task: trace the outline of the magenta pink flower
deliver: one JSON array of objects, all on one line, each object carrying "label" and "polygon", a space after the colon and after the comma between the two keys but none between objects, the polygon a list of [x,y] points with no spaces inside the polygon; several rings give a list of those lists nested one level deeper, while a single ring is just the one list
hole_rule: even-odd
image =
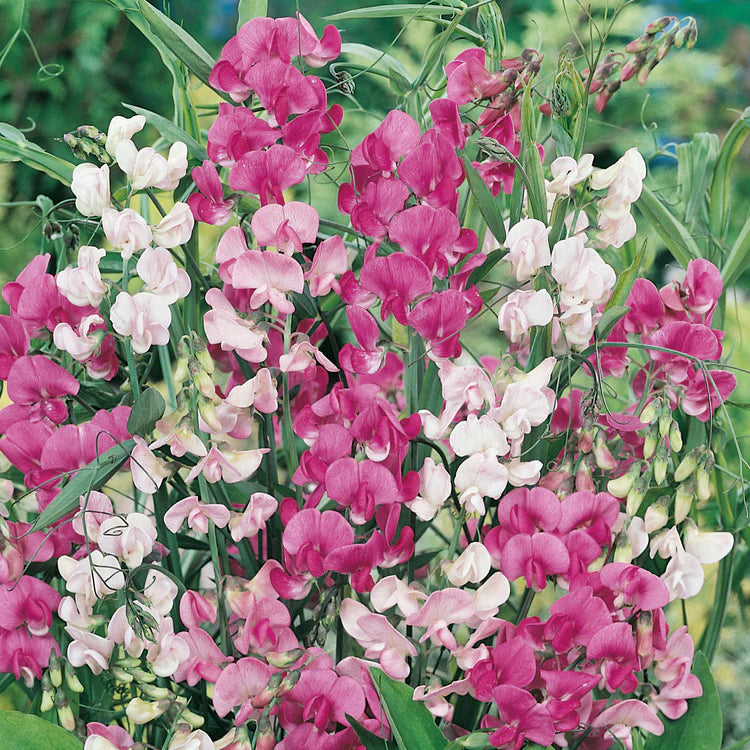
[{"label": "magenta pink flower", "polygon": [[29,344],[29,335],[20,321],[10,316],[0,315],[0,380],[7,380],[12,366],[16,361],[28,352]]},{"label": "magenta pink flower", "polygon": [[325,485],[328,496],[342,506],[350,508],[353,523],[362,524],[373,516],[377,505],[399,502],[400,494],[394,478],[390,471],[380,463],[366,459],[360,462],[352,458],[341,458],[331,464],[326,472]]},{"label": "magenta pink flower", "polygon": [[349,266],[346,248],[340,236],[333,236],[320,243],[316,250],[309,270],[303,275],[308,284],[310,294],[314,297],[326,295],[332,290],[339,294],[341,290],[336,277],[346,272]]},{"label": "magenta pink flower", "polygon": [[570,556],[564,544],[557,536],[544,532],[531,535],[518,534],[510,538],[503,547],[501,558],[501,571],[512,581],[524,575],[528,587],[540,591],[546,587],[546,577],[566,573],[570,565]]},{"label": "magenta pink flower", "polygon": [[440,292],[436,292],[417,304],[408,316],[408,322],[428,344],[427,353],[434,360],[459,357],[462,350],[458,335],[465,327],[467,318],[477,310],[468,309],[465,293],[450,289]]},{"label": "magenta pink flower", "polygon": [[606,626],[592,635],[588,643],[586,652],[588,659],[602,659],[602,670],[607,688],[611,693],[618,689],[625,693],[630,693],[636,688],[638,681],[634,673],[640,668],[632,626],[625,622],[617,622]]},{"label": "magenta pink flower", "polygon": [[200,503],[197,496],[189,496],[171,506],[164,516],[164,522],[168,529],[174,533],[178,531],[183,522],[187,519],[188,527],[204,534],[208,533],[208,524],[211,520],[217,527],[222,528],[228,524],[230,519],[230,511],[225,505]]},{"label": "magenta pink flower", "polygon": [[338,201],[339,211],[350,214],[352,226],[357,230],[379,242],[387,237],[390,222],[394,215],[403,210],[406,201],[409,195],[409,188],[397,178],[373,177],[365,186],[361,194],[355,193],[354,187],[349,183],[342,184],[339,189]]},{"label": "magenta pink flower", "polygon": [[260,660],[250,657],[246,657],[226,666],[222,671],[216,681],[213,694],[213,702],[215,710],[220,717],[226,716],[229,712],[239,706],[239,710],[235,713],[235,723],[238,727],[250,718],[256,710],[252,702],[266,687],[275,670]]},{"label": "magenta pink flower", "polygon": [[490,649],[489,658],[480,660],[469,670],[467,674],[478,700],[483,701],[491,701],[493,690],[499,685],[513,685],[517,687],[525,687],[533,681],[537,673],[537,666],[536,659],[533,649],[521,637],[514,637],[509,640],[501,643]]},{"label": "magenta pink flower", "polygon": [[191,176],[199,192],[192,193],[188,198],[187,202],[195,219],[202,222],[215,225],[222,225],[227,223],[231,217],[231,212],[234,204],[232,200],[224,199],[224,191],[215,166],[210,160],[204,160],[202,166],[193,168]]},{"label": "magenta pink flower", "polygon": [[48,668],[51,652],[60,655],[59,646],[50,634],[39,636],[31,636],[27,630],[19,628],[11,631],[0,629],[0,673],[12,673],[17,680],[23,680],[27,687],[32,687],[35,678],[41,679],[43,669]]},{"label": "magenta pink flower", "polygon": [[49,630],[52,624],[52,617],[58,606],[61,598],[58,592],[50,586],[37,578],[24,575],[11,586],[7,584],[0,586],[0,629],[11,631],[24,626],[32,636],[44,636]]},{"label": "magenta pink flower", "polygon": [[317,211],[310,205],[295,201],[283,205],[269,204],[256,211],[251,221],[251,227],[259,245],[276,247],[279,251],[291,256],[295,252],[301,252],[303,243],[311,244],[316,240],[319,223],[319,217]]},{"label": "magenta pink flower", "polygon": [[174,679],[179,682],[185,681],[189,686],[196,686],[202,679],[215,684],[221,675],[223,664],[232,661],[232,657],[224,655],[216,644],[213,637],[198,627],[192,627],[186,632],[179,633],[176,637],[184,643],[189,651],[189,658],[180,662],[174,674]]},{"label": "magenta pink flower", "polygon": [[[228,103],[220,102],[218,115],[208,130],[207,151],[210,161],[203,161],[203,172],[198,175],[205,179],[205,168],[212,162],[225,167],[232,167],[244,154],[263,149],[275,143],[281,135],[279,130],[270,126],[266,121],[256,116],[246,107],[235,107]],[[192,173],[193,179],[201,192],[210,197],[196,179],[196,170],[201,168],[195,168]]]},{"label": "magenta pink flower", "polygon": [[461,53],[444,67],[448,78],[447,89],[447,97],[458,105],[466,104],[472,100],[490,98],[500,93],[508,87],[510,80],[506,80],[501,72],[490,74],[486,67],[486,58],[485,51],[480,48],[471,48]]},{"label": "magenta pink flower", "polygon": [[241,157],[231,170],[229,177],[229,185],[232,190],[245,192],[260,196],[261,206],[270,203],[284,204],[283,192],[292,186],[302,182],[307,172],[305,162],[288,146],[274,145],[265,151],[254,151]]},{"label": "magenta pink flower", "polygon": [[352,158],[352,166],[366,165],[375,173],[391,173],[395,171],[399,159],[415,149],[420,139],[420,132],[419,127],[415,120],[407,114],[398,110],[391,110],[376,130],[365,138],[359,147],[355,148]]},{"label": "magenta pink flower", "polygon": [[659,294],[665,306],[675,313],[685,315],[694,322],[701,322],[709,325],[718,300],[722,293],[723,285],[720,272],[713,263],[707,260],[700,258],[693,259],[688,263],[686,276],[682,284],[672,283],[662,288]]},{"label": "magenta pink flower", "polygon": [[360,374],[365,373],[370,374],[376,372],[382,365],[384,349],[376,345],[380,337],[380,330],[373,316],[363,308],[355,305],[349,305],[346,309],[349,324],[357,340],[359,348],[349,343],[343,345],[338,358],[343,370]]},{"label": "magenta pink flower", "polygon": [[499,685],[493,692],[493,698],[498,708],[498,716],[485,716],[481,722],[482,727],[493,730],[489,736],[490,744],[494,747],[519,750],[527,739],[545,746],[551,745],[555,736],[555,729],[551,718],[546,708],[538,703],[530,692],[512,685]]},{"label": "magenta pink flower", "polygon": [[232,272],[232,285],[238,289],[253,289],[249,304],[255,310],[268,301],[281,313],[294,313],[294,305],[287,299],[286,294],[291,291],[301,293],[304,287],[303,270],[297,261],[280,253],[268,251],[248,251],[237,259]]}]

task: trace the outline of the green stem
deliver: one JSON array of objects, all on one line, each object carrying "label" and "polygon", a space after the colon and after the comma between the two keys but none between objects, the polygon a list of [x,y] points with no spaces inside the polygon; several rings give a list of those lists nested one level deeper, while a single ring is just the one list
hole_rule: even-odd
[{"label": "green stem", "polygon": [[527,588],[524,593],[521,603],[515,618],[515,625],[519,624],[527,615],[536,594],[533,588]]},{"label": "green stem", "polygon": [[[134,355],[130,339],[126,337],[124,340],[124,345],[128,370],[128,374],[130,381],[134,400],[140,393],[140,385],[138,379]],[[123,290],[127,292],[129,277],[129,259],[123,258],[122,271],[122,278],[121,285]]]},{"label": "green stem", "polygon": [[220,631],[220,640],[219,645],[225,655],[229,655],[232,649],[229,640],[227,628],[227,620],[226,605],[224,597],[224,587],[220,561],[215,524],[209,520],[208,539],[214,573],[217,595],[218,616]]},{"label": "green stem", "polygon": [[[292,423],[289,390],[289,382],[288,373],[283,373],[282,384],[283,428],[283,435],[282,442],[286,456],[287,470],[290,481],[299,464],[297,449]],[[291,332],[292,316],[288,314],[285,320],[284,337],[284,351],[288,352],[291,345]],[[295,493],[298,503],[301,499],[301,488],[295,485]]]},{"label": "green stem", "polygon": [[158,352],[161,370],[163,379],[166,386],[168,397],[167,402],[170,410],[174,411],[177,405],[174,381],[172,374],[171,363],[168,345],[158,345]]}]

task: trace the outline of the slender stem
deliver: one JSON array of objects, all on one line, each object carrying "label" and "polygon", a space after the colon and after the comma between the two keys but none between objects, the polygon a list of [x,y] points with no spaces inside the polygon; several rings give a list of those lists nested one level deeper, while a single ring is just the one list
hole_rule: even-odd
[{"label": "slender stem", "polygon": [[[140,387],[132,345],[130,338],[124,337],[124,343],[128,372],[134,399],[140,394]],[[127,291],[129,276],[129,259],[123,258],[122,271],[122,278],[121,285],[123,290]]]},{"label": "slender stem", "polygon": [[231,652],[231,646],[228,635],[226,605],[224,597],[224,590],[223,579],[219,557],[218,545],[215,524],[209,520],[208,539],[214,573],[217,594],[218,616],[220,631],[220,646],[223,653],[229,655]]},{"label": "slender stem", "polygon": [[516,625],[522,621],[527,615],[536,594],[533,588],[527,588],[524,593],[520,606],[515,618],[515,623]]},{"label": "slender stem", "polygon": [[[290,483],[291,478],[299,464],[298,455],[292,423],[289,390],[289,382],[288,373],[283,373],[282,384],[283,428],[282,438],[283,446],[286,456],[287,470]],[[284,351],[288,353],[291,343],[291,333],[292,315],[287,315],[285,320],[284,335]],[[298,502],[301,500],[301,488],[295,485],[295,492]]]},{"label": "slender stem", "polygon": [[174,411],[177,405],[174,381],[172,374],[171,363],[168,345],[158,345],[158,352],[162,376],[166,386],[168,397],[167,402],[170,410]]}]

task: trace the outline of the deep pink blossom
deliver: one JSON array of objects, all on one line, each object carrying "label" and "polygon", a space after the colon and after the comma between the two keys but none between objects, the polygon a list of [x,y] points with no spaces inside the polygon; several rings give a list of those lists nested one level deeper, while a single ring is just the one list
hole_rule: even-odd
[{"label": "deep pink blossom", "polygon": [[[279,130],[270,126],[266,121],[256,116],[246,107],[235,107],[228,103],[220,102],[218,115],[208,130],[207,152],[211,161],[226,167],[232,167],[244,154],[260,150],[273,144],[278,140],[281,134]],[[203,193],[204,191],[196,179],[196,184]],[[193,179],[195,180],[195,170],[193,170]],[[205,171],[206,162],[202,164]]]},{"label": "deep pink blossom", "polygon": [[237,259],[232,272],[232,283],[236,289],[253,289],[250,301],[251,309],[257,309],[267,302],[274,306],[280,313],[290,313],[294,311],[294,305],[287,299],[286,294],[291,291],[302,293],[304,286],[303,270],[296,260],[280,253],[253,250],[245,253]]},{"label": "deep pink blossom", "polygon": [[243,191],[260,197],[261,205],[272,203],[284,203],[283,191],[302,182],[307,172],[305,162],[288,146],[274,145],[265,151],[253,151],[242,156],[231,170],[229,177],[229,185],[232,190]]},{"label": "deep pink blossom", "polygon": [[381,464],[366,459],[358,463],[352,458],[341,458],[330,465],[325,475],[325,485],[328,496],[340,505],[350,508],[353,522],[360,524],[371,518],[377,505],[399,502],[400,498],[399,491],[394,478],[390,471]]},{"label": "deep pink blossom", "polygon": [[255,710],[252,702],[266,687],[273,673],[274,669],[258,659],[247,657],[226,666],[216,680],[213,696],[213,704],[218,716],[223,717],[238,706],[240,708],[235,713],[235,724],[239,726],[252,716]]},{"label": "deep pink blossom", "polygon": [[21,322],[15,318],[5,315],[0,315],[0,380],[7,380],[12,366],[16,361],[28,353],[29,343],[29,335]]},{"label": "deep pink blossom", "polygon": [[493,699],[498,708],[498,717],[488,716],[483,718],[481,726],[492,730],[489,736],[490,744],[494,747],[519,750],[527,739],[545,746],[551,745],[556,733],[552,720],[546,708],[538,703],[530,692],[511,685],[499,685],[493,692]]},{"label": "deep pink blossom", "polygon": [[231,213],[234,203],[224,198],[224,191],[215,166],[210,160],[204,160],[202,166],[193,168],[191,175],[199,192],[193,193],[189,196],[187,202],[196,220],[215,225],[222,225],[227,223],[231,217]]}]

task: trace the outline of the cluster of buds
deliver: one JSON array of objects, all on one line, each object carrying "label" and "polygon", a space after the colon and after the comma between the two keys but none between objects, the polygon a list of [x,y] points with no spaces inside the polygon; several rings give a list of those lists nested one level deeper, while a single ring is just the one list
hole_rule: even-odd
[{"label": "cluster of buds", "polygon": [[84,688],[76,675],[72,666],[64,659],[59,658],[53,653],[50,657],[48,669],[43,673],[41,683],[42,692],[41,697],[40,712],[47,712],[55,708],[60,725],[72,733],[76,728],[76,720],[71,708],[68,692],[79,694],[83,692]]},{"label": "cluster of buds", "polygon": [[676,469],[674,477],[676,481],[680,483],[675,496],[675,522],[679,523],[687,517],[695,499],[706,502],[711,497],[710,476],[715,464],[715,460],[712,451],[701,444],[695,448],[686,455]]},{"label": "cluster of buds", "polygon": [[[192,331],[189,338],[185,335],[179,342],[177,348],[178,358],[174,376],[176,385],[186,387],[197,390],[197,405],[199,413],[206,424],[214,431],[221,432],[222,428],[215,407],[222,401],[217,394],[213,379],[214,367],[214,362],[208,351],[206,343],[196,332]],[[182,394],[178,394],[178,406],[182,401]],[[189,398],[188,403],[193,401]]]},{"label": "cluster of buds", "polygon": [[169,725],[178,722],[185,724],[193,730],[202,726],[205,721],[203,717],[194,713],[187,708],[187,698],[177,695],[168,688],[155,685],[138,680],[136,684],[139,692],[146,697],[136,696],[130,700],[126,708],[126,715],[133,723],[139,725],[146,724],[164,715]]},{"label": "cluster of buds", "polygon": [[[620,87],[622,83],[635,77],[641,85],[645,84],[650,73],[667,55],[673,47],[691,49],[697,41],[697,25],[695,19],[690,17],[680,20],[673,16],[664,16],[648,24],[640,37],[630,42],[624,49],[631,56],[627,61],[622,53],[611,53],[605,56],[592,75],[589,87],[590,93],[597,93],[595,108],[597,112],[601,112],[612,96]],[[590,71],[584,71],[584,75],[588,75]]]},{"label": "cluster of buds", "polygon": [[76,158],[82,161],[86,161],[91,156],[104,164],[111,164],[115,161],[113,157],[106,149],[107,134],[100,131],[95,127],[90,125],[83,125],[68,133],[64,134],[63,140],[70,148]]},{"label": "cluster of buds", "polygon": [[658,397],[647,404],[640,416],[640,421],[649,425],[645,430],[643,450],[644,459],[652,461],[655,483],[660,486],[665,480],[667,472],[669,456],[671,452],[680,452],[683,444],[682,437],[678,423],[674,420],[670,406],[664,398]]}]

